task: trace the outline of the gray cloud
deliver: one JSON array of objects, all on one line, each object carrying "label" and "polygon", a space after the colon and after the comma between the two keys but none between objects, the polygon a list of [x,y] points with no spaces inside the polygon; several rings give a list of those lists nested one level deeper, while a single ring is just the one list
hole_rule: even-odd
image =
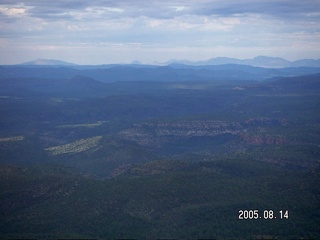
[{"label": "gray cloud", "polygon": [[[40,52],[47,50],[52,53],[57,49],[82,49],[80,50],[89,52],[95,49],[120,48],[128,50],[135,48],[145,51],[157,48],[181,49],[186,49],[194,54],[201,50],[205,54],[209,54],[208,49],[220,49],[226,52],[250,52],[267,51],[271,49],[275,52],[287,45],[287,53],[292,54],[292,49],[299,49],[300,53],[305,49],[311,54],[316,54],[313,49],[320,48],[320,2],[316,0],[177,0],[36,0],[1,0],[0,5],[0,42],[4,46],[10,46],[14,49],[21,48],[36,50]],[[9,51],[4,47],[0,47],[0,51]]]},{"label": "gray cloud", "polygon": [[316,13],[320,13],[320,2],[315,0],[306,0],[302,1],[298,0],[274,0],[264,1],[245,0],[243,1],[208,1],[199,6],[195,6],[194,13],[201,15],[219,15],[226,16],[242,14],[261,14],[279,17],[280,18],[299,18],[302,14],[305,18],[309,14]]},{"label": "gray cloud", "polygon": [[320,6],[320,2],[316,0],[253,0],[232,0],[226,1],[208,0],[188,1],[184,0],[170,1],[151,0],[147,1],[143,0],[120,0],[116,1],[100,0],[94,0],[90,1],[84,0],[47,0],[35,1],[37,0],[14,1],[4,0],[0,5],[17,5],[29,7],[28,14],[32,17],[36,17],[45,19],[58,18],[65,18],[69,19],[70,15],[70,11],[84,11],[91,7],[117,8],[124,10],[113,17],[132,17],[145,16],[155,18],[172,18],[186,14],[209,16],[213,15],[222,16],[229,16],[245,14],[263,14],[283,18],[297,18],[301,17],[315,18],[319,18]]}]

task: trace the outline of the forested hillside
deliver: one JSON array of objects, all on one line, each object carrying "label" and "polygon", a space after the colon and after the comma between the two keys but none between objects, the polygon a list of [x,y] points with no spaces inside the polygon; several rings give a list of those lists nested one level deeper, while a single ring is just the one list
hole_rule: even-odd
[{"label": "forested hillside", "polygon": [[[320,144],[320,78],[314,69],[311,75],[298,75],[302,68],[291,70],[260,69],[246,66],[246,74],[228,78],[208,69],[180,66],[162,68],[146,67],[129,67],[133,71],[122,81],[107,81],[109,68],[100,70],[47,67],[39,67],[29,77],[27,67],[20,66],[20,73],[14,74],[3,66],[0,81],[0,234],[3,239],[29,238],[44,239],[84,238],[95,239],[118,238],[217,238],[248,239],[319,238],[320,206],[319,176]],[[246,78],[249,69],[259,75],[262,70],[266,73],[258,79]],[[120,77],[128,67],[116,66]],[[100,77],[84,74],[90,71],[101,73]],[[225,65],[225,74],[231,74]]]}]

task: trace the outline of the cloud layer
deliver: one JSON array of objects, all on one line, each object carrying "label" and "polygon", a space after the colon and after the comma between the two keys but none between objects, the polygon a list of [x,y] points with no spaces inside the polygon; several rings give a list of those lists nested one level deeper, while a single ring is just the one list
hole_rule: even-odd
[{"label": "cloud layer", "polygon": [[0,64],[20,62],[40,57],[61,59],[78,63],[95,64],[99,63],[128,62],[137,59],[143,62],[164,61],[173,58],[185,58],[197,60],[218,56],[224,56],[244,58],[260,55],[278,56],[291,59],[304,58],[320,58],[320,2],[316,0],[246,0],[242,1],[228,0],[167,1],[153,0],[120,0],[116,1],[100,0],[85,1],[81,0],[40,0],[27,0],[23,1],[3,0],[0,4]]}]

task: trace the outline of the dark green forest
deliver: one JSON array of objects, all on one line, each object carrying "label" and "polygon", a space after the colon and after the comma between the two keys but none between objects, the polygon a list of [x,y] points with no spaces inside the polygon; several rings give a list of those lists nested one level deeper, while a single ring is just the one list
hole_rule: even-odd
[{"label": "dark green forest", "polygon": [[219,71],[215,68],[198,69],[194,68],[147,67],[131,68],[118,66],[114,68],[81,70],[68,68],[45,68],[1,67],[0,83],[0,235],[2,239],[161,239],[316,239],[320,237],[320,170],[320,76],[315,69],[264,69],[236,66],[226,66]]}]

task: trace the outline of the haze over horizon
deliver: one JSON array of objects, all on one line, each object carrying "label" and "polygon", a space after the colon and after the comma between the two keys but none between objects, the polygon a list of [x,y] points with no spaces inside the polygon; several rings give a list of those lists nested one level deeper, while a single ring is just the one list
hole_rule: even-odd
[{"label": "haze over horizon", "polygon": [[151,0],[147,2],[141,0],[135,1],[122,0],[116,1],[95,0],[91,1],[76,0],[67,2],[60,0],[53,1],[45,0],[41,1],[27,0],[22,1],[10,0],[3,0],[0,4],[0,64],[17,64],[39,58],[52,59],[57,59],[78,64],[94,64],[129,63],[135,60],[145,63],[165,62],[171,59],[187,59],[193,61],[205,60],[216,57],[229,57],[243,59],[253,58],[260,55],[283,58],[291,61],[305,58],[320,59],[320,2],[313,0],[302,1],[294,0],[268,0],[222,1],[218,0],[182,1],[167,1]]}]

